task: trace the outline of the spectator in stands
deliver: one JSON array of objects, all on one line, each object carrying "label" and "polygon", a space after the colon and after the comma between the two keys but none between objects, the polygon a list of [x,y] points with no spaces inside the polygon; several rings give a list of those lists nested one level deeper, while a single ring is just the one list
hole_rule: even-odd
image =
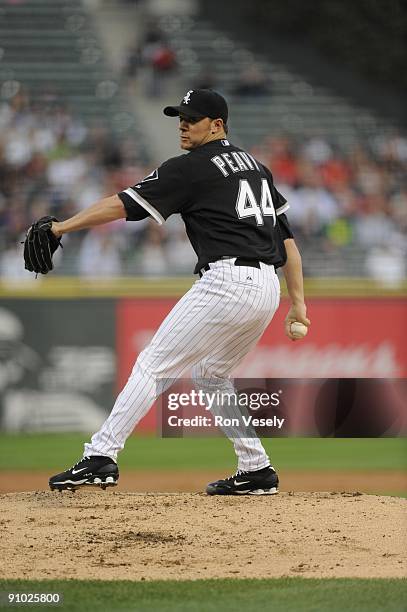
[{"label": "spectator in stands", "polygon": [[303,160],[299,167],[299,185],[296,190],[296,197],[298,204],[296,208],[292,206],[290,212],[290,220],[296,225],[300,225],[302,233],[311,240],[315,237],[320,236],[324,227],[338,217],[339,213],[338,203],[336,201],[325,187],[316,168],[304,160]]},{"label": "spectator in stands", "polygon": [[365,262],[365,269],[368,275],[380,285],[388,287],[397,287],[406,277],[406,250],[399,247],[388,244],[387,245],[377,246],[369,250]]},{"label": "spectator in stands", "polygon": [[[379,258],[392,264],[394,284],[405,272],[407,221],[407,191],[405,182],[407,159],[407,140],[399,134],[377,135],[369,141],[360,142],[352,150],[344,151],[323,138],[295,138],[284,135],[266,136],[253,153],[271,168],[278,187],[290,203],[290,218],[297,236],[310,255],[304,258],[308,273],[373,274]],[[54,91],[46,93],[47,112],[31,106],[28,93],[21,89],[11,100],[0,104],[0,274],[3,279],[24,278],[20,240],[29,223],[45,213],[67,218],[102,195],[115,192],[141,179],[151,170],[135,162],[132,139],[122,139],[116,145],[106,129],[88,130],[59,101]],[[95,273],[115,276],[122,273],[154,275],[190,273],[194,257],[186,242],[183,225],[170,220],[164,228],[151,223],[121,224],[110,242],[100,234],[83,233],[63,240],[75,240],[75,247],[58,251],[56,260],[59,274],[88,273],[84,253],[88,253],[89,269]],[[354,259],[346,259],[347,248],[358,249]],[[149,42],[156,40],[157,34],[152,34]]]},{"label": "spectator in stands", "polygon": [[146,92],[149,97],[155,98],[160,97],[165,94],[165,91],[168,77],[174,73],[176,66],[176,55],[163,33],[156,26],[152,26],[147,32],[141,47],[141,57],[143,65],[147,67],[148,72],[147,79],[147,88]]},{"label": "spectator in stands", "polygon": [[356,232],[359,243],[363,246],[372,248],[376,246],[381,247],[393,243],[398,234],[397,227],[386,211],[386,201],[384,195],[380,192],[376,194],[371,194],[363,199],[361,208],[357,211],[357,217],[355,223]]},{"label": "spectator in stands", "polygon": [[196,256],[187,237],[184,224],[179,216],[174,215],[167,220],[166,225],[166,231],[167,235],[165,243],[165,250],[170,273],[177,274],[189,274],[194,267],[196,262]]},{"label": "spectator in stands", "polygon": [[120,255],[120,250],[123,246],[123,241],[117,233],[105,231],[105,226],[88,231],[83,241],[79,252],[78,263],[78,271],[81,276],[92,277],[94,278],[113,277],[122,275],[122,261]]},{"label": "spectator in stands", "polygon": [[323,138],[319,137],[320,138],[311,138],[305,142],[302,148],[302,156],[311,161],[315,164],[321,164],[326,162],[331,159],[332,155],[332,149],[329,143]]},{"label": "spectator in stands", "polygon": [[[10,235],[8,243],[4,244],[4,248],[0,253],[0,276],[3,283],[19,283],[23,280],[26,284],[35,280],[35,276],[26,270],[24,268],[21,263],[21,249],[19,243],[18,238]],[[23,239],[25,235],[21,234],[21,239]]]},{"label": "spectator in stands", "polygon": [[213,71],[210,66],[204,66],[200,73],[198,75],[193,83],[192,88],[195,89],[218,89],[217,79]]},{"label": "spectator in stands", "polygon": [[134,81],[138,75],[140,68],[142,64],[142,49],[139,44],[131,46],[128,50],[123,62],[123,73],[126,78],[130,79],[130,81]]},{"label": "spectator in stands", "polygon": [[293,144],[288,137],[273,137],[265,140],[265,146],[266,152],[264,155],[264,163],[271,168],[276,181],[281,184],[293,186],[298,183],[298,162],[294,150]]},{"label": "spectator in stands", "polygon": [[144,243],[141,247],[138,264],[138,269],[141,274],[147,276],[166,276],[169,272],[167,259],[164,247],[165,230],[154,221],[149,221]]},{"label": "spectator in stands", "polygon": [[249,97],[257,97],[271,94],[271,87],[269,81],[258,64],[254,63],[246,67],[241,73],[233,92],[237,95]]}]

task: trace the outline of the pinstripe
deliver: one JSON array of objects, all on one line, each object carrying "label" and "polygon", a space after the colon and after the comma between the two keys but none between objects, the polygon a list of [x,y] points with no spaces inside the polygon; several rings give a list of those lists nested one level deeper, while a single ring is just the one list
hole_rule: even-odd
[{"label": "pinstripe", "polygon": [[[191,323],[196,336],[191,338],[187,344],[183,343],[183,349],[188,350],[196,346],[196,343],[198,331],[207,332],[211,330],[214,334],[216,325],[230,325],[234,317],[230,321],[222,312],[223,316],[219,318],[219,323],[214,318],[214,312],[207,312],[207,308],[213,305],[209,302],[202,311],[202,315],[198,320],[194,319]],[[232,302],[239,290],[244,291],[238,286],[231,296],[226,295],[221,291],[222,287],[221,286],[214,296],[218,298],[214,307],[217,308],[220,303],[225,302],[225,296],[227,300],[226,305]],[[176,352],[179,347],[182,343],[182,338],[178,343],[174,345],[174,349],[170,348]],[[205,346],[200,349],[206,351],[211,349],[210,345],[205,344]],[[192,356],[192,357],[196,357],[196,349]],[[212,318],[206,319],[208,314]],[[202,323],[202,329],[199,327]],[[214,340],[217,341],[217,336]]]},{"label": "pinstripe", "polygon": [[[188,296],[189,291],[177,304],[164,321],[156,333],[151,342],[150,347],[153,346],[159,336],[162,329],[166,330],[166,324],[168,319],[172,320],[174,327],[178,321],[181,317],[185,317],[184,302],[189,301],[183,299]],[[138,382],[139,387],[138,389],[137,382],[135,387],[128,396],[126,392],[127,398],[126,402],[123,407],[131,403],[134,398],[135,394],[140,391],[144,383],[143,378],[140,378]],[[147,349],[146,349],[140,354],[138,362],[139,362],[143,355]],[[132,381],[132,375],[129,380],[130,384]],[[120,426],[121,422],[120,420],[117,425]],[[122,393],[125,391],[126,387],[125,388]],[[175,317],[175,322],[173,320]],[[168,372],[168,377],[170,374]]]},{"label": "pinstripe", "polygon": [[[176,305],[163,321],[148,347],[140,354],[126,385],[118,397],[112,412],[99,431],[92,438],[92,442],[84,447],[87,454],[105,454],[115,459],[135,425],[147,412],[158,395],[171,384],[171,379],[180,376],[192,366],[194,379],[201,378],[210,385],[213,381],[234,393],[234,386],[228,376],[260,338],[273,316],[279,300],[278,280],[273,269],[265,266],[260,269],[234,265],[234,259],[215,263],[211,268]],[[237,428],[228,428],[227,434],[231,439],[238,457],[240,469],[259,469],[269,464],[268,458],[253,429],[253,437],[242,438],[242,432]],[[226,414],[237,416],[241,413],[238,406],[226,406]],[[247,283],[248,269],[252,279],[251,283]],[[219,410],[225,412],[220,405]]]},{"label": "pinstripe", "polygon": [[[253,438],[245,439],[244,444],[241,439],[242,435],[241,429],[234,427],[226,427],[225,433],[232,439],[239,456],[239,469],[260,469],[267,466],[269,462],[262,447],[253,430]],[[271,283],[266,283],[267,291],[262,294],[263,299],[260,307],[254,307],[254,310],[260,311],[264,310],[263,325],[261,329],[255,329],[254,334],[252,328],[249,329],[250,338],[248,342],[243,345],[238,343],[239,349],[233,357],[237,355],[237,359],[231,358],[229,354],[222,354],[222,358],[228,365],[228,371],[232,370],[243,358],[254,344],[256,344],[259,338],[275,313],[277,300],[279,296],[277,291],[272,291]],[[224,411],[225,415],[232,418],[240,418],[241,412],[236,405],[234,412],[232,406],[227,405]],[[264,308],[264,304],[269,301],[271,292],[273,296],[273,304],[270,310]],[[254,446],[257,451],[257,461],[254,460],[250,446]],[[216,362],[216,354],[214,354],[204,362]],[[233,385],[229,380],[229,391],[235,392]],[[244,449],[244,454],[249,455],[249,461],[242,459]],[[276,275],[272,274],[270,280],[277,280]],[[275,282],[271,282],[275,290]],[[204,371],[204,379],[208,371]],[[201,367],[201,368],[206,364],[202,362]],[[240,336],[242,341],[244,336]]]},{"label": "pinstripe", "polygon": [[[241,348],[243,353],[239,360],[239,362],[247,352],[246,347],[248,348],[253,342],[257,340],[257,337],[261,334],[263,330],[256,330],[256,331],[253,338],[251,337],[249,342],[245,344],[245,346]],[[153,394],[149,403],[153,402],[156,394]],[[242,309],[240,309],[238,313],[234,316],[236,317],[239,315]],[[267,318],[269,318],[270,314],[271,313],[267,312],[266,313]],[[153,383],[149,386],[154,387],[154,383]],[[245,335],[240,337],[244,338],[247,336]],[[189,364],[187,364],[184,369],[188,367]],[[265,295],[263,301],[264,304],[265,298],[266,300]],[[145,409],[141,412],[145,413]],[[140,418],[144,415],[142,414],[141,413]],[[250,328],[249,332],[253,331]],[[137,387],[134,391],[135,392],[137,391]],[[268,282],[266,286],[269,286]],[[234,296],[236,293],[235,291]],[[256,310],[256,308],[253,309]],[[140,408],[142,408],[141,405]]]},{"label": "pinstripe", "polygon": [[[119,431],[119,433],[127,428],[123,422],[127,415],[127,421],[134,421],[136,425],[137,419],[138,420],[144,416],[145,412],[154,401],[155,396],[150,398],[147,407],[145,405],[145,401],[140,408],[141,409],[129,414],[124,413],[123,416],[118,419],[116,424],[116,428],[123,427]],[[144,392],[143,386],[143,381],[140,377],[139,383],[140,387],[136,386],[129,394],[129,388],[131,386],[131,382],[129,379],[129,387],[125,387],[121,395],[123,397],[127,395],[126,401],[122,408],[124,409],[131,404],[134,403],[134,397],[142,391]],[[161,374],[165,376],[178,377],[192,365],[189,359],[188,361],[181,366],[181,370],[177,372],[167,370],[167,371]],[[181,318],[185,319],[185,310],[182,303],[182,307],[179,308],[179,315],[173,324],[172,329],[174,331],[177,323]],[[173,359],[177,352],[178,345],[172,345],[168,342],[168,351]],[[191,337],[189,330],[184,327],[179,331],[185,334],[184,339]],[[154,369],[154,362],[162,360],[162,355],[158,355],[151,365],[148,366],[150,371]],[[159,336],[162,328],[160,327],[150,346],[152,346]],[[195,343],[197,337],[192,337],[191,342],[184,349]],[[223,294],[219,293],[218,298],[218,302],[221,302],[224,298]],[[209,290],[215,282],[214,278],[206,292],[206,296],[209,292]],[[206,313],[204,309],[204,315],[200,321],[204,322]],[[211,327],[209,327],[209,321],[205,328],[211,328],[214,321],[211,321]],[[187,356],[196,358],[196,352],[192,355],[188,355]],[[120,395],[117,402],[119,407],[121,398]],[[194,328],[196,331],[196,323],[194,319]],[[205,304],[205,308],[211,303]],[[167,365],[173,366],[171,362]],[[182,300],[176,305],[178,306]],[[188,314],[192,314],[191,310]],[[206,330],[203,327],[202,331]],[[168,335],[166,340],[168,341]]]},{"label": "pinstripe", "polygon": [[[267,466],[270,462],[263,448],[259,439],[256,437],[254,438],[239,438],[233,441],[235,450],[238,457],[238,469],[245,470],[250,470],[261,469]],[[247,346],[246,354],[257,342],[272,318],[276,310],[279,297],[279,292],[276,292],[276,281],[273,284],[274,291],[271,290],[271,286],[269,286],[268,294],[272,293],[273,303],[271,310],[271,317],[269,314],[266,320],[266,324],[260,332],[259,336],[254,337],[251,345]],[[241,361],[240,357],[232,366],[236,367],[237,363]],[[272,275],[274,281],[278,280],[276,275]],[[251,448],[252,446],[255,452],[252,452]]]},{"label": "pinstripe", "polygon": [[[239,348],[238,354],[240,351],[245,352],[245,347],[243,343],[245,336],[239,334],[239,337],[235,339],[235,344],[232,346],[238,346]],[[261,294],[263,299],[261,306],[257,305],[253,308],[255,311],[260,312],[264,310],[264,304],[269,300],[269,295],[264,292]],[[267,310],[265,316],[263,319],[263,327],[265,322],[267,326],[275,312],[275,305],[273,301],[273,306],[271,311]],[[260,328],[257,324],[254,336],[255,338],[259,336],[264,332],[264,328]],[[227,362],[231,362],[233,358],[228,354],[224,354],[223,357]],[[210,358],[211,360],[216,357],[219,351],[212,354]],[[237,363],[234,363],[230,369],[236,367]],[[249,333],[252,331],[253,324],[251,321],[251,327]],[[228,343],[229,349],[230,347],[230,343]],[[227,336],[230,334],[226,334]]]},{"label": "pinstripe", "polygon": [[[231,323],[236,319],[238,319],[241,313],[243,306],[239,311],[237,311],[229,322],[228,330],[224,332],[224,336],[228,337],[234,337],[231,333]],[[211,355],[215,356],[217,354],[212,352],[212,346],[221,345],[221,342],[217,334],[214,344],[209,347],[210,351],[206,351]],[[251,312],[249,311],[252,310],[252,305],[247,299],[247,312]],[[237,331],[240,338],[242,330],[240,326]],[[242,287],[242,293],[245,293],[246,287]],[[239,321],[236,322],[239,324]]]},{"label": "pinstripe", "polygon": [[[222,336],[221,340],[220,338],[216,338],[216,345],[218,345],[218,350],[213,352],[211,350],[210,360],[220,361],[215,357],[220,356],[227,360],[227,355],[224,354],[224,348],[223,344],[224,340]],[[242,340],[245,338],[245,334],[242,334],[241,328],[237,328],[239,329],[235,329],[235,333],[231,334],[229,330],[223,334],[225,340],[232,339],[236,335],[237,335],[236,339],[237,345],[243,344]],[[252,309],[252,305],[248,302],[246,311],[244,314]],[[234,319],[238,319],[243,309],[242,307],[241,310],[235,315]],[[251,326],[248,332],[251,333]],[[230,345],[228,342],[228,348]]]},{"label": "pinstripe", "polygon": [[[207,332],[209,327],[206,319],[207,315],[213,316],[213,312],[208,312],[209,307],[214,298],[217,297],[216,306],[223,301],[225,297],[221,292],[217,291],[207,304],[203,304],[201,309],[202,315],[200,319],[194,319],[190,322],[196,336],[192,337],[188,332],[191,331],[184,324],[186,316],[185,310],[180,310],[180,315],[171,327],[172,334],[184,332],[185,338],[181,337],[179,342],[174,344],[169,341],[170,337],[166,326],[162,329],[161,326],[154,338],[151,345],[159,344],[162,353],[162,349],[170,351],[173,358],[177,353],[182,342],[184,351],[190,350],[195,347],[195,351],[191,357],[187,352],[188,361],[196,355],[197,328],[200,332],[199,324],[202,324],[202,331]],[[149,365],[149,369],[154,370],[155,363],[163,356],[160,353]],[[167,334],[161,343],[160,336],[167,330]],[[182,322],[182,328],[177,331],[177,323]],[[171,375],[174,373],[167,369],[166,374]],[[211,318],[211,328],[214,327],[214,322]],[[209,288],[209,290],[215,282],[213,280]],[[185,339],[190,339],[186,344]],[[164,347],[161,346],[163,342]]]},{"label": "pinstripe", "polygon": [[[204,345],[200,350],[201,354],[203,352],[206,354],[211,352],[214,346],[216,346],[218,342],[217,326],[223,324],[221,319],[217,324],[211,319],[211,326],[209,329],[212,333],[214,337],[212,342],[208,342],[208,326],[204,316],[201,321],[204,325],[201,331],[206,333],[205,337],[206,341]],[[188,361],[189,362],[181,366],[183,371],[192,365],[201,358],[197,355],[196,344],[196,336],[187,344],[189,345],[183,347],[183,349],[191,349],[196,348],[193,352],[187,354]],[[238,288],[237,287],[232,297],[235,297],[238,292]],[[196,333],[196,325],[194,320],[193,322],[193,328]],[[181,372],[178,370],[177,375],[179,376]],[[210,316],[213,316],[213,313],[209,313]],[[174,375],[177,373],[173,372],[172,374]],[[223,321],[227,320],[225,317]]]},{"label": "pinstripe", "polygon": [[[257,340],[263,329],[253,328],[253,324],[243,335],[240,330],[232,345],[228,342],[224,346],[222,342],[217,351],[213,353],[199,364],[202,371],[202,378],[205,378],[213,367],[216,366],[215,374],[219,376],[229,374],[243,358],[247,353],[250,348]],[[265,300],[265,295],[262,294],[263,301],[262,308]],[[229,349],[225,354],[225,348]]]},{"label": "pinstripe", "polygon": [[[220,360],[224,364],[227,358],[223,353],[225,346],[220,349],[222,360],[216,358],[216,353],[211,353],[209,358],[200,363],[196,368],[212,367],[218,365]],[[229,405],[218,407],[217,413],[223,416],[240,419],[242,413],[237,406],[234,407]],[[237,450],[239,445],[236,446],[236,440],[242,437],[242,430],[233,426],[227,426],[222,428],[224,432],[232,441]],[[239,457],[239,467],[241,467],[240,455],[248,456],[248,463],[253,466],[257,467],[258,463],[254,461],[254,454],[250,448],[251,444],[247,444],[239,450],[241,450]],[[246,352],[246,347],[241,343],[246,334],[242,335],[241,329],[235,330],[238,334],[238,344],[240,344],[239,354],[242,359]],[[258,453],[263,459],[264,464],[268,466],[269,460],[259,440],[257,438]],[[253,305],[251,298],[252,289],[246,300],[247,307],[245,314],[250,311],[257,312],[257,307]],[[234,387],[230,380],[227,380],[226,385],[231,392],[235,392]],[[242,274],[246,268],[238,268],[239,281],[242,281]],[[222,369],[223,376],[230,372],[232,368],[231,363],[226,372],[224,366]],[[203,380],[207,376],[208,370],[203,370]],[[252,322],[248,331],[251,338],[252,332]],[[234,318],[240,317],[242,309],[236,314]],[[230,329],[227,329],[229,333],[225,333],[226,339],[230,333]],[[262,294],[258,294],[258,301],[260,301]],[[211,365],[204,362],[215,362]],[[203,383],[200,387],[205,387],[205,381]],[[214,374],[219,374],[216,368]],[[252,435],[256,436],[253,429]]]},{"label": "pinstripe", "polygon": [[[267,466],[269,462],[268,458],[260,442],[256,436],[254,431],[251,427],[251,437],[243,440],[241,428],[231,426],[227,426],[223,428],[225,434],[232,439],[234,446],[239,458],[239,469],[257,469]],[[246,355],[248,350],[258,339],[263,330],[256,329],[254,335],[252,327],[249,330],[250,338],[249,342],[244,345],[240,345],[237,354],[238,356],[237,363]],[[225,416],[240,419],[242,411],[238,406],[232,407],[229,404],[217,411]],[[229,372],[236,364],[231,361],[229,356],[222,354],[223,361],[229,362]],[[267,297],[266,292],[262,293],[262,310]],[[235,392],[233,384],[229,381],[229,391]],[[209,361],[214,361],[216,356],[210,357]],[[258,308],[252,308],[256,311]],[[266,317],[269,318],[269,312]]]},{"label": "pinstripe", "polygon": [[[221,338],[217,337],[216,340],[216,344],[218,344],[218,351],[213,352],[211,349],[210,356],[201,363],[209,361],[219,361],[219,359],[216,359],[218,354],[224,358],[229,359],[223,353],[224,349],[223,342],[228,339],[233,338],[234,334],[231,336],[230,329],[226,329]],[[246,334],[242,334],[242,328],[237,329],[235,328],[235,333],[238,333],[238,337],[236,339],[237,345],[242,344],[242,340],[245,338]],[[252,305],[248,299],[247,301],[247,312],[253,309],[253,303]],[[238,318],[241,314],[242,309],[237,313],[236,313],[232,320]],[[253,323],[250,321],[246,324],[251,326],[248,332],[250,335]],[[228,342],[228,347],[230,347],[230,342]],[[204,372],[204,377],[206,376],[206,372]]]},{"label": "pinstripe", "polygon": [[[214,298],[217,298],[216,306],[224,300],[226,295],[222,295],[216,287],[216,278],[214,278],[208,288],[203,287],[205,291],[204,298],[208,296],[208,301],[204,302],[198,292],[198,304],[201,314],[201,318],[190,320],[191,325],[196,331],[197,323],[204,323],[209,307],[213,308],[213,302]],[[156,337],[152,340],[158,339],[160,342],[160,347],[166,348],[166,342],[168,347],[176,354],[177,349],[184,339],[182,336],[177,344],[169,343],[168,328],[170,326],[172,333],[175,333],[178,323],[184,323],[186,318],[186,313],[184,309],[179,309],[179,317],[174,321],[169,321],[170,325],[166,325],[167,321],[164,322],[164,326],[158,330]],[[187,348],[195,343],[195,338],[192,338],[190,343],[184,346]],[[192,301],[196,311],[197,300],[193,299]],[[191,310],[189,314],[191,318],[195,311]],[[151,367],[154,367],[154,362],[152,362]],[[185,329],[184,325],[181,329]],[[161,340],[160,336],[164,336]],[[212,319],[212,326],[214,322]]]},{"label": "pinstripe", "polygon": [[[228,353],[225,354],[223,344],[222,346],[223,338],[217,351],[211,353],[210,360],[216,360],[217,355],[222,356],[223,361],[229,362],[230,358]],[[244,350],[244,341],[247,334],[242,334],[242,330],[240,328],[235,332],[239,335],[235,338],[235,344],[233,345],[233,349],[235,346],[239,347],[239,353]],[[224,334],[226,340],[233,338],[228,329]],[[251,336],[252,330],[253,324],[254,323],[250,322],[250,327],[247,331]],[[253,305],[249,303],[247,311],[253,310]],[[228,348],[230,348],[230,342],[228,342]],[[229,371],[233,368],[230,366]],[[258,330],[255,331],[258,333]]]},{"label": "pinstripe", "polygon": [[[269,461],[267,456],[260,442],[253,431],[254,438],[249,438],[242,441],[242,432],[238,429],[231,427],[225,427],[225,433],[232,439],[239,458],[239,469],[259,469],[268,465]],[[263,332],[264,328],[252,333],[252,329],[248,330],[251,334],[250,339],[244,346],[240,346],[238,353],[238,359],[230,363],[229,372],[242,359],[251,347],[258,341],[259,337]],[[265,317],[263,317],[263,322],[268,324],[274,313],[275,309],[275,300],[273,300],[273,309],[265,311]],[[232,407],[228,405],[225,411],[225,415],[239,418],[241,412],[233,412]],[[264,302],[268,301],[271,288],[269,283],[267,283],[268,291],[264,294],[261,309],[264,307]],[[229,382],[231,386],[230,391],[234,392],[234,386]],[[255,453],[253,453],[251,447],[254,447]]]}]

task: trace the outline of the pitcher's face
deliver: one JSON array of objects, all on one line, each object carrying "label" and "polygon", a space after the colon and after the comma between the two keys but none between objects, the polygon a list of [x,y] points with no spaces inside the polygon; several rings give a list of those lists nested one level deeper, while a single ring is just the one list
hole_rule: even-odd
[{"label": "pitcher's face", "polygon": [[179,116],[180,144],[181,148],[187,150],[191,150],[211,140],[212,134],[212,126],[213,120],[207,117],[200,119],[192,119],[182,115]]}]

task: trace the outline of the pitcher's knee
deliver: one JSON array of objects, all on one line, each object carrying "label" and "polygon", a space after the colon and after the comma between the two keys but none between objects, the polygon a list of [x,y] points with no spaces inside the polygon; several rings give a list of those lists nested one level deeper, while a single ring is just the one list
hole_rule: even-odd
[{"label": "pitcher's knee", "polygon": [[160,375],[159,368],[155,368],[153,365],[153,361],[148,354],[144,354],[144,350],[138,357],[136,361],[132,370],[131,377],[140,376],[151,379],[157,379]]},{"label": "pitcher's knee", "polygon": [[175,381],[180,376],[180,372],[186,369],[180,361],[175,358],[171,361],[162,358],[160,354],[155,351],[150,349],[147,347],[139,356],[134,366],[132,374],[133,375],[140,371],[143,375],[158,381],[166,381],[166,385],[167,387],[171,380]]},{"label": "pitcher's knee", "polygon": [[204,368],[199,364],[193,368],[191,372],[191,376],[194,386],[199,389],[211,390],[216,391],[230,386],[230,380],[228,377],[220,376],[213,371]]}]

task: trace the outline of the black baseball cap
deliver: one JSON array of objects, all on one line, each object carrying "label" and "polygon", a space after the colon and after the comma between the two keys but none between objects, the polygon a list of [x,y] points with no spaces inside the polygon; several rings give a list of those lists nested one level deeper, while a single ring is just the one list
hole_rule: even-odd
[{"label": "black baseball cap", "polygon": [[221,118],[226,125],[228,117],[228,107],[225,99],[218,93],[210,89],[194,89],[188,91],[181,101],[179,106],[168,106],[163,109],[165,115],[173,117],[179,116],[180,114],[193,119],[198,119],[208,117],[212,119]]}]

